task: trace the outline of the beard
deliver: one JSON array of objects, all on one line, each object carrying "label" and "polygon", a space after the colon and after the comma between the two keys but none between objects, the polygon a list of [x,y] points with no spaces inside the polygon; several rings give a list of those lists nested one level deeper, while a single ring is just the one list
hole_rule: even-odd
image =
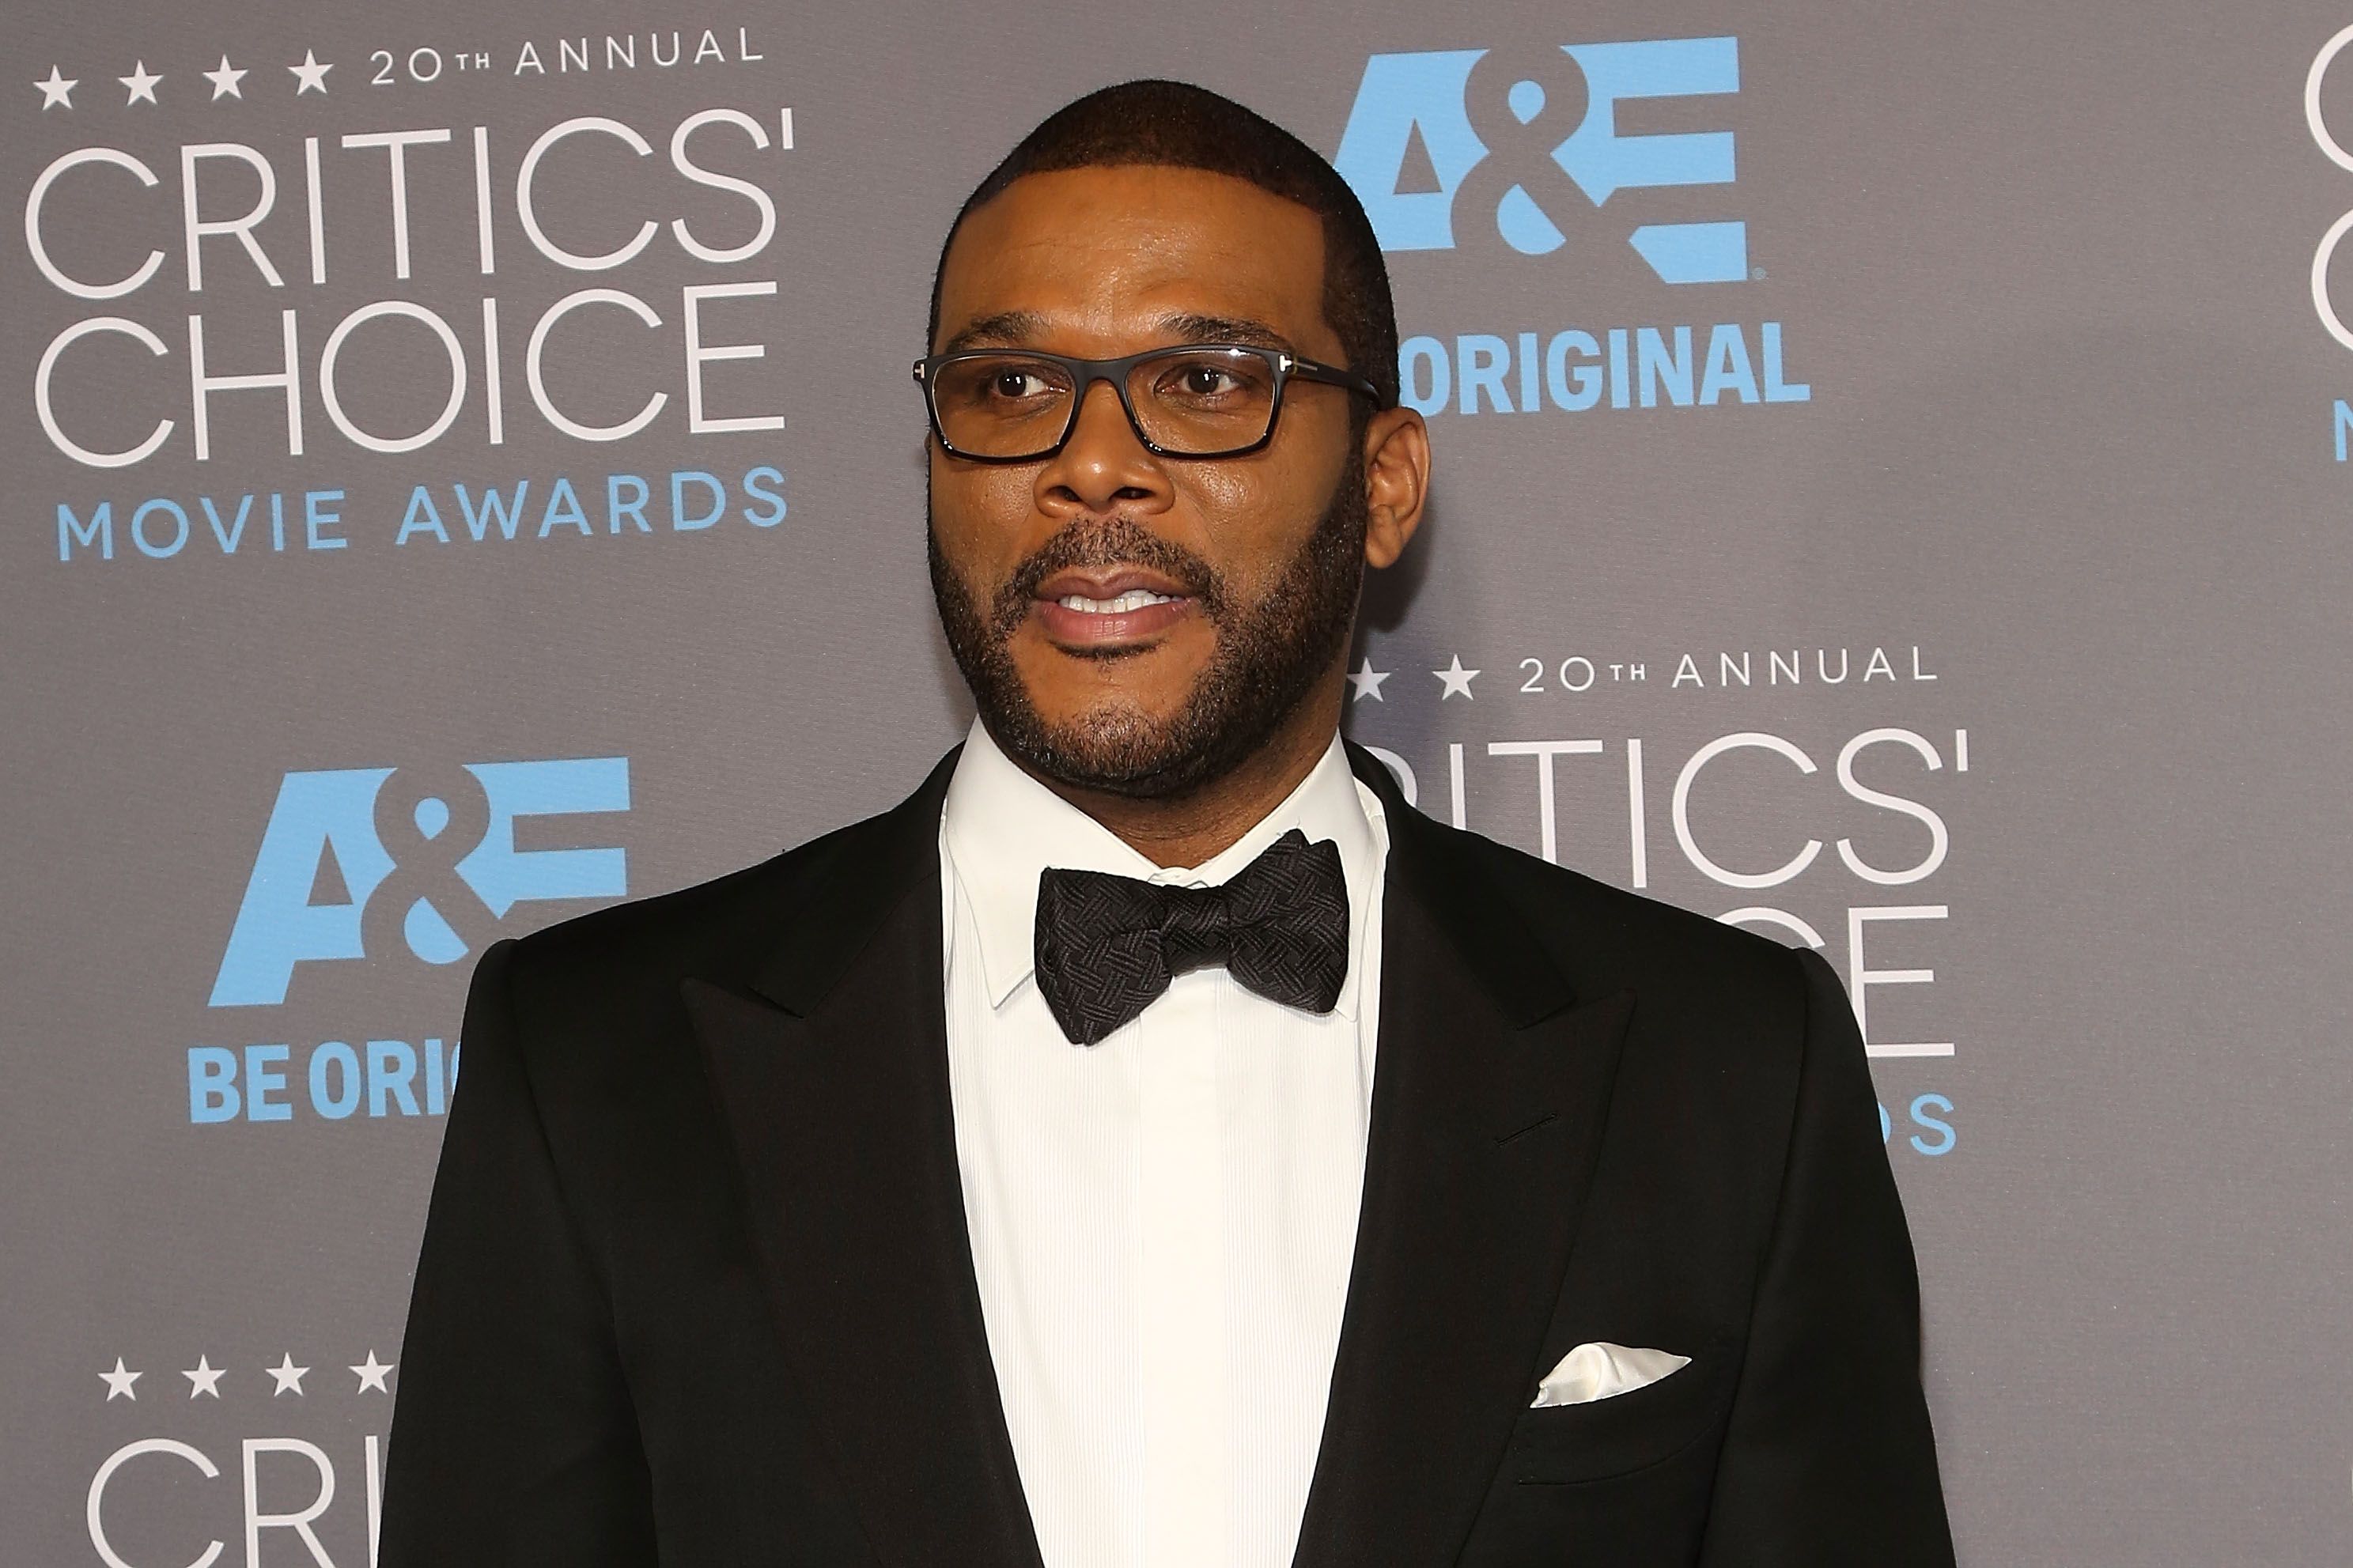
[{"label": "beard", "polygon": [[[1002,749],[1034,773],[1061,785],[1141,799],[1177,799],[1225,776],[1267,744],[1346,647],[1361,587],[1367,515],[1361,452],[1353,451],[1331,502],[1308,538],[1256,600],[1239,603],[1224,575],[1195,552],[1160,538],[1125,516],[1072,523],[1020,563],[986,602],[941,554],[935,528],[926,528],[930,573],[944,637],[988,732]],[[1067,568],[1135,565],[1165,574],[1193,600],[1214,631],[1214,653],[1175,713],[1155,721],[1124,700],[1107,700],[1064,721],[1049,721],[1033,703],[1010,650],[1010,639],[1029,617],[1036,591],[1050,576]],[[1142,650],[1114,649],[1086,657],[1120,658]]]}]

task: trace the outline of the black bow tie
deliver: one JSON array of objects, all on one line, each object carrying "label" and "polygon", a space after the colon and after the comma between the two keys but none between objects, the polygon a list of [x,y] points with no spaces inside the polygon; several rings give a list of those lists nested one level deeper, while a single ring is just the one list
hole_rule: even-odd
[{"label": "black bow tie", "polygon": [[1169,987],[1174,974],[1222,963],[1240,984],[1277,1003],[1327,1014],[1337,1001],[1347,971],[1349,914],[1345,877],[1336,844],[1327,839],[1312,843],[1293,828],[1222,886],[1199,888],[1162,885],[1109,873],[1053,868],[1041,871],[1035,927],[1036,975],[1039,990],[1067,1039],[1091,1047],[1138,1016]]}]

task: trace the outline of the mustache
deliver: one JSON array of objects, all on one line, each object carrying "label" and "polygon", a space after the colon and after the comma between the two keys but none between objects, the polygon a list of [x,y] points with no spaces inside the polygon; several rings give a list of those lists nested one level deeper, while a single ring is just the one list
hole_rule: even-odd
[{"label": "mustache", "polygon": [[1109,569],[1134,565],[1167,577],[1214,622],[1224,616],[1229,601],[1223,576],[1198,553],[1156,535],[1131,518],[1117,515],[1097,521],[1080,521],[1064,527],[1018,564],[997,594],[992,608],[992,629],[999,638],[1009,637],[1027,617],[1040,585],[1054,574],[1071,568]]}]

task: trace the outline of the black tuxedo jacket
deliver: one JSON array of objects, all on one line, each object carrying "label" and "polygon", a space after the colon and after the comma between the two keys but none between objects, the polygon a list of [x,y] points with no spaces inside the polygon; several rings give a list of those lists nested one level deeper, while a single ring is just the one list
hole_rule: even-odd
[{"label": "black tuxedo jacket", "polygon": [[[489,950],[478,967],[399,1372],[381,1527],[385,1568],[923,1564],[1014,1568],[1040,1563],[993,1373],[962,1208],[945,1055],[938,823],[954,755],[896,809],[711,884],[605,910]],[[1300,1568],[1494,1564],[1925,1565],[1952,1559],[1920,1374],[1916,1274],[1852,1011],[1823,961],[1553,867],[1416,814],[1377,763],[1352,748],[1355,769],[1384,799],[1389,831],[1377,1068],[1359,1227],[1326,1418],[1295,1560]],[[1588,1405],[1530,1409],[1540,1379],[1572,1346],[1593,1340],[1678,1352],[1692,1363],[1648,1387]]]}]

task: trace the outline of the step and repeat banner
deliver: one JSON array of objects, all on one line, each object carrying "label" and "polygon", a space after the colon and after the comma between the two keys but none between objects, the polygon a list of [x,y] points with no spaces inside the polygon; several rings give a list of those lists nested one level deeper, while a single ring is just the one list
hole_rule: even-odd
[{"label": "step and repeat banner", "polygon": [[1038,118],[1087,89],[1140,74],[1195,79],[1271,114],[1331,156],[1365,201],[1396,281],[1406,395],[1431,423],[1436,510],[1409,558],[1369,590],[1347,716],[1429,813],[1609,880],[1825,952],[1853,993],[1923,1268],[1929,1384],[1963,1560],[1982,1564],[2341,1563],[2353,1559],[2353,1214],[2348,1179],[2353,474],[2353,5],[1398,5],[793,7],[400,2],[374,7],[132,4],[16,9],[1,30],[0,183],[16,215],[0,253],[0,608],[5,608],[8,961],[0,1148],[0,1559],[47,1568],[367,1568],[406,1305],[473,959],[491,940],[742,866],[898,799],[967,721],[923,573],[923,421],[912,381],[935,250],[962,195]]}]

